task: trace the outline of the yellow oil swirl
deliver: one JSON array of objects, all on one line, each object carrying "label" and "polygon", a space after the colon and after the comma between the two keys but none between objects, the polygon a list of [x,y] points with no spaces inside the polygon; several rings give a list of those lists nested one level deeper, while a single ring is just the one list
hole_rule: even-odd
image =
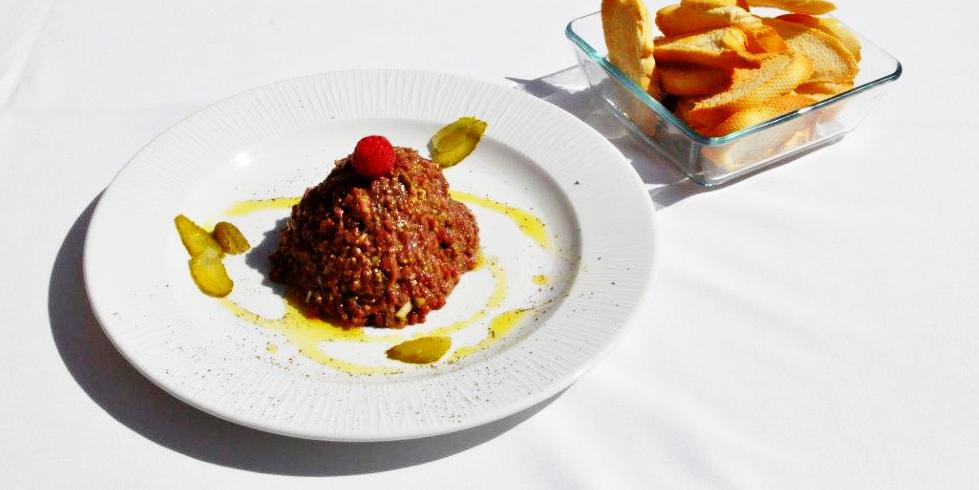
[{"label": "yellow oil swirl", "polygon": [[450,190],[450,194],[453,199],[458,201],[472,204],[503,214],[512,220],[524,234],[540,247],[547,251],[553,251],[553,246],[550,235],[544,222],[539,218],[528,212],[501,202],[460,191]]},{"label": "yellow oil swirl", "polygon": [[290,209],[295,205],[299,203],[301,199],[300,197],[285,197],[281,198],[276,198],[256,200],[245,200],[239,201],[224,211],[224,214],[231,217],[236,217],[260,211],[280,209]]},{"label": "yellow oil swirl", "polygon": [[220,299],[221,305],[234,315],[250,323],[267,328],[281,334],[305,356],[319,363],[345,373],[358,375],[395,374],[403,371],[398,368],[367,366],[342,360],[326,354],[321,347],[322,343],[335,341],[352,342],[387,342],[398,341],[399,335],[366,335],[363,328],[345,329],[320,320],[308,318],[297,308],[288,301],[285,302],[286,313],[278,319],[268,318],[250,311],[226,297]]},{"label": "yellow oil swirl", "polygon": [[488,268],[494,281],[494,289],[482,309],[476,311],[468,317],[450,324],[430,331],[416,333],[414,338],[429,336],[448,336],[453,333],[460,331],[483,319],[488,315],[489,311],[497,308],[501,305],[506,295],[508,283],[505,271],[499,264],[496,257],[484,258],[480,252],[480,258],[477,264],[477,269],[484,266]]},{"label": "yellow oil swirl", "polygon": [[548,286],[551,282],[551,276],[540,274],[542,275],[537,275],[533,276],[532,280],[534,284],[541,286]]},{"label": "yellow oil swirl", "polygon": [[[402,369],[362,365],[342,360],[326,354],[321,345],[328,342],[394,343],[431,336],[447,336],[465,329],[487,317],[491,312],[501,306],[507,293],[508,283],[505,271],[495,257],[484,257],[480,251],[475,269],[488,268],[495,285],[483,307],[464,319],[427,331],[420,331],[406,337],[403,333],[388,334],[367,333],[378,329],[351,328],[345,329],[321,320],[308,318],[292,301],[284,300],[285,312],[281,318],[268,318],[253,312],[228,298],[220,298],[221,305],[233,315],[248,322],[280,333],[306,357],[338,371],[354,375],[394,374],[401,373]],[[479,206],[504,215],[511,219],[526,236],[543,249],[553,251],[553,245],[546,226],[543,221],[526,211],[497,201],[459,191],[450,191],[452,199]],[[490,320],[487,337],[475,345],[459,348],[449,357],[448,362],[455,363],[498,342],[511,330],[530,309],[515,309],[503,313]],[[277,198],[238,201],[223,212],[226,216],[236,217],[267,210],[288,209],[299,203],[301,197],[281,197]],[[533,278],[534,284],[545,285],[550,283],[549,276],[539,275]],[[270,342],[265,349],[274,354],[280,349]]]},{"label": "yellow oil swirl", "polygon": [[[356,375],[395,374],[403,371],[395,368],[366,366],[338,359],[323,352],[321,345],[326,342],[397,343],[406,339],[401,333],[369,334],[368,330],[385,330],[357,328],[345,329],[319,319],[308,318],[292,301],[284,300],[285,313],[279,318],[269,318],[255,313],[226,297],[220,299],[220,304],[233,315],[249,323],[266,328],[281,334],[305,356],[312,360],[338,371]],[[507,279],[505,271],[495,257],[483,257],[481,253],[477,263],[477,269],[485,267],[489,270],[494,283],[494,287],[483,308],[466,318],[432,330],[417,332],[409,338],[414,339],[433,336],[447,336],[452,333],[460,331],[485,318],[491,310],[498,308],[504,300],[507,289]],[[271,353],[275,353],[279,348],[270,349],[266,349]]]},{"label": "yellow oil swirl", "polygon": [[488,328],[487,336],[475,345],[458,348],[448,359],[448,363],[455,363],[471,355],[484,350],[503,339],[507,334],[517,326],[522,318],[532,311],[531,309],[522,308],[507,311],[498,315],[490,321]]}]

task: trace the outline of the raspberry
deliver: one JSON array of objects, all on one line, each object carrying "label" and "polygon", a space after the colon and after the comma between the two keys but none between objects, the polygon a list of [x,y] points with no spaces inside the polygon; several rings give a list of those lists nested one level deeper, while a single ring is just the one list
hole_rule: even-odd
[{"label": "raspberry", "polygon": [[384,136],[372,135],[362,138],[356,145],[352,158],[352,164],[355,171],[360,175],[369,178],[376,178],[389,174],[394,168],[396,157],[392,145]]}]

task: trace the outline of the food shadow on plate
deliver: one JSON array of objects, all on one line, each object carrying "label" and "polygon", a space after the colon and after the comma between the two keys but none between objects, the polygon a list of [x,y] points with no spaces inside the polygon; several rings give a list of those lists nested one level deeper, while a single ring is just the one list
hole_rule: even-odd
[{"label": "food shadow on plate", "polygon": [[266,286],[275,294],[286,299],[288,290],[287,286],[275,282],[270,279],[270,264],[269,257],[277,248],[279,233],[286,224],[289,218],[285,217],[276,221],[274,226],[271,230],[264,232],[262,240],[253,246],[245,255],[245,264],[260,273],[263,278],[262,285]]},{"label": "food shadow on plate", "polygon": [[589,90],[587,80],[579,67],[576,65],[535,79],[526,79],[507,77],[520,90],[553,104],[575,116],[593,128],[612,143],[630,162],[642,179],[657,209],[661,209],[707,190],[692,181],[672,164],[649,149],[605,108],[604,103]]},{"label": "food shadow on plate", "polygon": [[139,374],[114,348],[101,329],[87,297],[82,271],[84,239],[94,208],[100,196],[95,197],[72,225],[57,254],[49,279],[48,310],[54,343],[69,373],[91,399],[120,423],[159,445],[202,461],[255,472],[302,476],[322,476],[372,473],[420,464],[447,457],[491,440],[515,427],[554,401],[560,394],[521,412],[489,424],[445,435],[405,441],[365,443],[342,443],[306,440],[267,433],[237,425],[200,411],[176,399]]}]

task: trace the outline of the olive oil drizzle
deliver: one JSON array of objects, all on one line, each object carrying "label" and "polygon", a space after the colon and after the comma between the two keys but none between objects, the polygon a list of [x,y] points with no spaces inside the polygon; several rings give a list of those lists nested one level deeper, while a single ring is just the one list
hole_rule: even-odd
[{"label": "olive oil drizzle", "polygon": [[[342,360],[326,354],[320,346],[326,342],[397,343],[424,337],[447,336],[465,329],[487,317],[491,312],[501,306],[506,296],[508,285],[507,273],[495,257],[486,257],[480,252],[475,269],[489,269],[494,286],[483,307],[464,319],[427,331],[420,331],[408,336],[401,334],[372,334],[367,331],[376,329],[352,328],[346,329],[322,320],[307,317],[294,302],[288,299],[284,300],[285,313],[279,318],[269,318],[255,313],[226,297],[219,299],[221,305],[232,314],[245,321],[280,333],[305,356],[314,361],[339,371],[353,375],[395,374],[402,373],[402,369],[383,366],[368,366]],[[526,211],[494,200],[458,191],[450,191],[451,197],[456,200],[476,205],[504,215],[511,219],[524,234],[544,250],[553,251],[551,238],[543,221]],[[532,309],[522,308],[507,311],[496,316],[489,323],[486,337],[477,344],[456,349],[448,358],[448,363],[455,363],[500,341]],[[301,197],[282,197],[278,198],[238,201],[223,212],[226,216],[236,217],[267,210],[287,209],[299,203]],[[536,284],[543,285],[550,283],[549,276],[539,275],[532,278]],[[267,352],[275,354],[279,349],[270,342]]]},{"label": "olive oil drizzle", "polygon": [[230,217],[236,217],[245,215],[260,211],[280,209],[289,209],[300,202],[301,197],[284,197],[282,198],[276,198],[256,200],[245,200],[239,201],[224,211],[224,214]]},{"label": "olive oil drizzle", "polygon": [[431,331],[417,333],[413,338],[429,336],[446,336],[464,329],[486,317],[490,311],[499,307],[502,303],[506,295],[508,283],[505,269],[500,265],[495,257],[484,258],[480,253],[480,259],[475,270],[485,267],[488,268],[494,281],[494,289],[482,309],[478,310],[466,318],[452,323],[443,327],[437,328]]},{"label": "olive oil drizzle", "polygon": [[545,223],[541,219],[530,213],[519,208],[511,206],[501,202],[460,191],[450,190],[450,196],[457,201],[473,204],[505,215],[513,221],[521,231],[540,247],[549,252],[553,252],[553,244]]},{"label": "olive oil drizzle", "polygon": [[228,298],[220,298],[223,307],[236,316],[250,323],[267,328],[281,334],[305,356],[319,363],[344,373],[360,375],[387,374],[396,374],[403,371],[395,368],[367,366],[338,359],[325,353],[321,348],[321,343],[334,341],[353,342],[390,342],[398,336],[367,336],[362,329],[344,329],[321,320],[308,318],[288,301],[285,302],[286,313],[280,319],[271,319],[250,311]]},{"label": "olive oil drizzle", "polygon": [[475,345],[461,347],[454,351],[447,361],[449,363],[455,363],[471,355],[484,350],[503,339],[509,332],[513,330],[524,316],[534,310],[525,308],[521,308],[507,311],[496,316],[490,322],[488,328],[487,336]]}]

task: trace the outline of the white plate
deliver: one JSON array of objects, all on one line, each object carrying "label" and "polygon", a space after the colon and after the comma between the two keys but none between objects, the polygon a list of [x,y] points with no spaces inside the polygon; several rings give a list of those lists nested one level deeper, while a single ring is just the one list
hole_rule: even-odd
[{"label": "white plate", "polygon": [[[656,248],[652,205],[634,170],[610,143],[584,123],[548,103],[512,89],[446,74],[404,71],[353,71],[319,75],[267,85],[221,101],[185,119],[143,148],[119,174],[101,198],[87,233],[84,262],[86,284],[94,311],[113,344],[145,376],[175,396],[214,415],[261,430],[307,438],[350,441],[394,440],[427,436],[478,426],[524,409],[559,392],[600,359],[623,330],[650,285]],[[383,133],[395,144],[424,150],[429,137],[441,126],[463,115],[476,115],[490,124],[482,143],[465,162],[444,172],[453,189],[490,197],[536,214],[546,223],[557,250],[546,253],[504,216],[470,204],[479,222],[484,255],[497,258],[509,281],[506,298],[481,320],[453,336],[453,348],[480,341],[494,315],[516,308],[536,307],[512,332],[488,349],[455,362],[416,367],[387,359],[383,351],[392,344],[332,342],[318,346],[332,357],[362,365],[402,369],[398,374],[350,375],[309,359],[279,332],[257,326],[230,314],[221,301],[201,295],[189,276],[186,255],[171,221],[180,212],[200,222],[215,222],[235,201],[296,195],[325,178],[335,160],[347,155],[361,136]],[[255,253],[225,259],[236,285],[230,299],[270,318],[282,314],[283,300],[263,278],[270,242],[262,240],[288,212],[286,208],[230,218],[258,248]],[[468,316],[481,308],[495,282],[486,269],[466,273],[444,308],[431,314],[425,323],[394,332],[407,338]],[[550,275],[552,284],[542,287],[531,280],[536,274]]]}]

